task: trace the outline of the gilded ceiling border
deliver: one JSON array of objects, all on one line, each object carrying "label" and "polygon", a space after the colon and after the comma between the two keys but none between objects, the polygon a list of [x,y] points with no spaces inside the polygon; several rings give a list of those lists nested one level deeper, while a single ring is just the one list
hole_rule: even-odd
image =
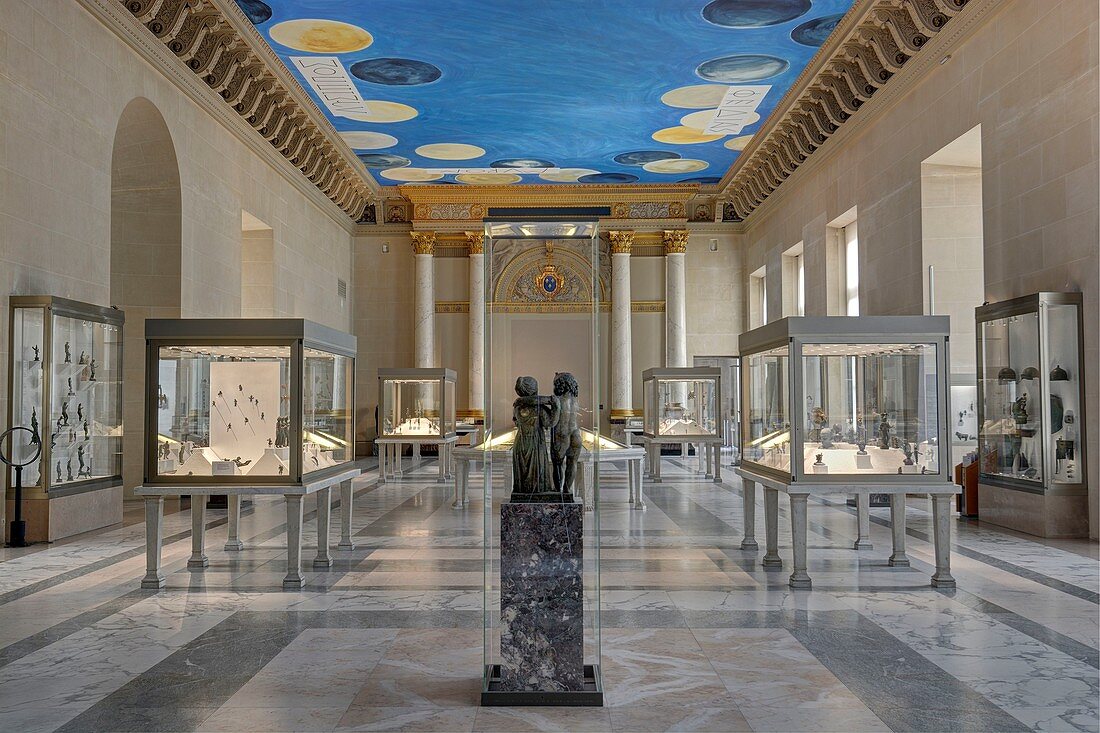
[{"label": "gilded ceiling border", "polygon": [[952,23],[973,0],[858,0],[836,30],[778,104],[766,128],[756,134],[718,186],[734,211],[733,221],[742,221],[761,206],[784,182],[869,102],[894,92],[881,93],[923,49],[946,30],[956,31]]},{"label": "gilded ceiling border", "polygon": [[[372,194],[370,179],[353,153],[231,0],[115,0],[110,4],[124,10],[183,65],[255,131],[353,221],[359,220]],[[105,0],[94,3],[85,0],[85,5],[105,5]]]}]

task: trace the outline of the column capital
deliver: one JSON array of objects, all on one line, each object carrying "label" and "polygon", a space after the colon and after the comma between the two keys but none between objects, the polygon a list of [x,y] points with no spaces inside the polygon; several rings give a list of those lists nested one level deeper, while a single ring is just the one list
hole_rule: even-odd
[{"label": "column capital", "polygon": [[484,248],[484,232],[465,232],[468,251],[469,255],[483,254]]},{"label": "column capital", "polygon": [[415,255],[434,255],[434,250],[436,239],[436,232],[419,232],[415,231],[411,233],[413,250]]},{"label": "column capital", "polygon": [[666,255],[671,254],[685,254],[689,234],[689,230],[665,230],[663,233],[663,241]]},{"label": "column capital", "polygon": [[611,250],[612,254],[631,254],[632,244],[633,246],[635,232],[631,230],[610,230],[608,233],[611,246]]}]

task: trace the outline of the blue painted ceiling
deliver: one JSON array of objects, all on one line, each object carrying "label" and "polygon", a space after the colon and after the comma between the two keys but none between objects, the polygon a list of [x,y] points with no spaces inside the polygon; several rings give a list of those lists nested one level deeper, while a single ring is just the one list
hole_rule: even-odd
[{"label": "blue painted ceiling", "polygon": [[[850,6],[852,0],[480,0],[237,0],[238,4],[382,185],[417,183],[717,183]],[[714,109],[731,102],[730,87],[757,87],[755,115],[742,116],[743,129],[731,134],[713,127]]]}]

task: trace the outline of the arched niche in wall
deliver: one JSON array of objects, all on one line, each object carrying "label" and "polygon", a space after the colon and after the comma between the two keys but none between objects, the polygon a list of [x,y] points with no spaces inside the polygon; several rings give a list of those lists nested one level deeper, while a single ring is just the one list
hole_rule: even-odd
[{"label": "arched niche in wall", "polygon": [[144,383],[144,319],[157,317],[178,318],[181,314],[182,261],[181,256],[182,225],[180,176],[176,153],[169,129],[161,113],[151,101],[139,96],[128,103],[120,116],[113,141],[111,165],[111,253],[110,292],[111,302],[126,312],[123,395],[124,405],[123,477],[127,498],[142,479],[142,446]]}]

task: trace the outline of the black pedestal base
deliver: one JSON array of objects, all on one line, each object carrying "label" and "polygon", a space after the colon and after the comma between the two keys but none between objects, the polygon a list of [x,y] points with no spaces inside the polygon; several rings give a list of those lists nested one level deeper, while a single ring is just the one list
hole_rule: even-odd
[{"label": "black pedestal base", "polygon": [[584,706],[603,707],[602,682],[599,665],[586,665],[584,667],[584,685],[582,690],[541,692],[537,691],[504,691],[500,689],[500,665],[489,665],[485,671],[481,701],[481,706]]}]

